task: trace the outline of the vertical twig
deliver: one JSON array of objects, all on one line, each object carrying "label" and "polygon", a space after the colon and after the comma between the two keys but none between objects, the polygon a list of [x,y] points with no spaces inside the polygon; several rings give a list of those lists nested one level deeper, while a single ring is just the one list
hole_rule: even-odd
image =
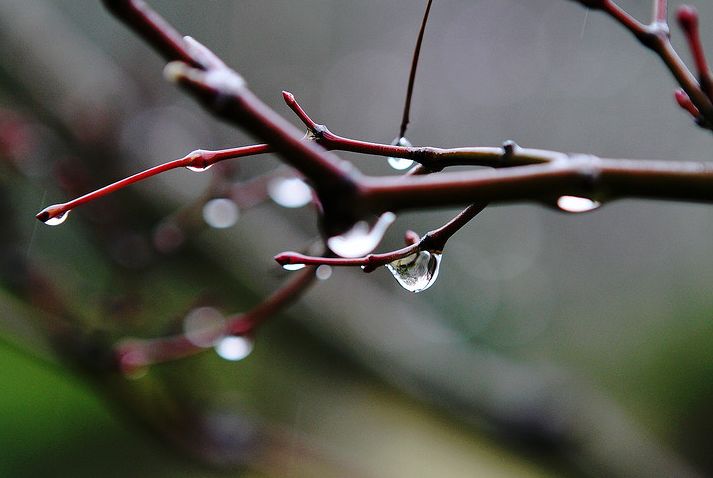
[{"label": "vertical twig", "polygon": [[403,113],[398,137],[401,138],[405,135],[410,119],[410,111],[413,92],[417,68],[420,56],[422,43],[430,11],[432,4],[432,0],[428,0],[426,8],[419,32],[412,59]]}]

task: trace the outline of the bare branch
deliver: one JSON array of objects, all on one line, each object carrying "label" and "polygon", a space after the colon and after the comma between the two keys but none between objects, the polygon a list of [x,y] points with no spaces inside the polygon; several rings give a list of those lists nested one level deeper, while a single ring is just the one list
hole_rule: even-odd
[{"label": "bare branch", "polygon": [[488,203],[480,203],[469,206],[454,218],[443,226],[427,233],[421,239],[412,231],[407,231],[405,238],[407,246],[403,248],[386,253],[372,254],[359,258],[341,258],[310,256],[295,252],[284,252],[276,255],[274,259],[281,265],[319,265],[342,266],[359,266],[366,272],[371,272],[377,268],[421,251],[442,252],[447,242],[452,236],[485,208]]},{"label": "bare branch", "polygon": [[651,24],[645,25],[634,18],[612,0],[573,0],[587,7],[603,11],[632,33],[642,44],[657,54],[667,67],[695,107],[701,114],[698,124],[707,129],[713,130],[713,103],[711,99],[679,56],[671,44],[669,28],[667,21],[668,0],[653,0],[653,20]]},{"label": "bare branch", "polygon": [[193,341],[185,334],[155,339],[127,339],[116,346],[115,355],[119,369],[125,373],[131,374],[140,369],[153,364],[162,363],[187,357],[200,353],[212,347],[217,341],[227,336],[250,336],[254,334],[259,326],[294,302],[315,282],[315,267],[308,267],[294,276],[284,285],[248,312],[228,316],[221,327],[202,331],[200,343]]},{"label": "bare branch", "polygon": [[432,4],[432,0],[428,0],[426,8],[419,32],[412,59],[408,82],[407,90],[399,133],[398,137],[401,138],[405,135],[410,119],[410,113],[411,103],[420,53],[425,31],[429,16]]}]

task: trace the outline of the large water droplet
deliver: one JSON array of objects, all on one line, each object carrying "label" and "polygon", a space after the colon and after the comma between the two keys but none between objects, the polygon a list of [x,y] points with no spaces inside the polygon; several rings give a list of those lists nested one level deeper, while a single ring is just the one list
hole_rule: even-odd
[{"label": "large water droplet", "polygon": [[348,231],[340,235],[328,238],[327,245],[333,252],[339,256],[347,258],[354,258],[361,257],[373,251],[379,244],[389,226],[395,221],[396,216],[390,212],[386,212],[381,215],[374,225],[371,229],[367,221],[359,221]]},{"label": "large water droplet", "polygon": [[249,356],[254,347],[254,342],[249,338],[241,336],[229,336],[220,340],[215,347],[216,353],[223,359],[231,361],[237,361],[242,360]]},{"label": "large water droplet", "polygon": [[200,347],[209,347],[214,345],[218,339],[222,338],[225,322],[223,316],[217,309],[210,307],[200,307],[189,312],[184,319],[183,323],[184,333],[187,339],[192,343]]},{"label": "large water droplet", "polygon": [[298,208],[304,206],[310,202],[312,198],[312,193],[310,188],[301,178],[292,177],[290,178],[276,178],[270,181],[267,186],[269,196],[273,201],[281,206],[289,208]]},{"label": "large water droplet", "polygon": [[[413,162],[412,160],[405,158],[388,157],[387,159],[388,163],[393,169],[398,170],[405,170],[412,166]],[[392,141],[391,145],[397,146],[408,147],[413,147],[409,140],[404,137],[397,138]]]},{"label": "large water droplet", "polygon": [[206,202],[202,210],[202,214],[205,221],[208,225],[214,228],[227,228],[233,226],[237,221],[239,217],[239,210],[234,201],[224,198],[217,198]]},{"label": "large water droplet", "polygon": [[433,285],[438,277],[442,254],[426,251],[421,251],[390,263],[386,265],[401,286],[412,292],[420,292],[427,289]]},{"label": "large water droplet", "polygon": [[582,213],[592,211],[600,207],[601,203],[588,198],[573,196],[560,196],[557,201],[557,207],[564,212],[575,213]]},{"label": "large water droplet", "polygon": [[283,264],[283,269],[290,271],[295,271],[303,269],[307,265],[303,264]]},{"label": "large water droplet", "polygon": [[69,215],[70,210],[55,216],[51,217],[44,221],[44,223],[48,225],[53,226],[59,225],[66,221]]}]

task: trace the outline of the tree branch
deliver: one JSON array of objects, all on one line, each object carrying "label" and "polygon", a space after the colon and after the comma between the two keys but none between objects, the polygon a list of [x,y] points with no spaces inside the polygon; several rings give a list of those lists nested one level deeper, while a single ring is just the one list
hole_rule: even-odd
[{"label": "tree branch", "polygon": [[449,222],[437,229],[430,231],[420,238],[411,231],[407,232],[406,237],[407,247],[385,253],[373,254],[358,258],[343,258],[310,256],[295,252],[284,252],[276,255],[274,259],[281,265],[319,265],[342,266],[359,266],[366,272],[371,272],[377,268],[421,251],[441,253],[449,239],[487,206],[487,203],[480,203],[469,206]]},{"label": "tree branch", "polygon": [[[657,54],[672,74],[682,89],[700,114],[697,121],[700,126],[713,131],[713,103],[711,97],[705,90],[681,59],[673,47],[670,40],[670,32],[667,19],[668,0],[653,0],[652,15],[653,19],[652,23],[645,25],[634,18],[612,0],[573,0],[589,8],[603,11],[632,33],[643,45]],[[688,107],[684,107],[688,112],[693,111]]]},{"label": "tree branch", "polygon": [[141,369],[154,364],[162,363],[187,357],[200,353],[214,346],[218,341],[227,336],[252,336],[265,321],[290,305],[305,293],[315,280],[315,267],[308,267],[298,273],[285,284],[249,311],[239,314],[234,314],[226,318],[224,323],[219,327],[199,331],[201,338],[200,342],[193,340],[186,334],[154,339],[127,339],[118,344],[115,348],[115,354],[117,365],[121,371],[127,374],[132,374]]}]

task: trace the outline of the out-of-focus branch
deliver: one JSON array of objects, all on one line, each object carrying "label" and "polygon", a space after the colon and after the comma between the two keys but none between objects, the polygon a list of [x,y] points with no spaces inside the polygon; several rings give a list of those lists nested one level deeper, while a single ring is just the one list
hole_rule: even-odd
[{"label": "out-of-focus branch", "polygon": [[219,327],[210,328],[197,332],[202,336],[200,341],[191,340],[189,336],[185,334],[154,339],[128,339],[117,345],[115,352],[118,367],[125,373],[130,374],[149,365],[170,361],[194,355],[204,351],[211,347],[221,339],[227,336],[250,336],[254,334],[257,328],[270,318],[294,302],[315,282],[315,267],[308,267],[298,273],[285,284],[249,311],[229,316]]},{"label": "out-of-focus branch", "polygon": [[710,89],[710,75],[703,61],[703,52],[697,37],[697,15],[692,7],[682,6],[679,10],[678,19],[688,38],[695,62],[699,71],[700,83],[687,67],[674,48],[670,39],[670,31],[667,18],[668,0],[653,0],[652,13],[652,21],[649,25],[639,22],[612,0],[572,0],[592,9],[603,11],[632,33],[643,45],[657,54],[672,74],[696,110],[690,108],[685,100],[679,99],[682,93],[677,93],[677,102],[689,112],[697,111],[699,115],[695,117],[698,124],[706,129],[713,130],[713,100]]}]

